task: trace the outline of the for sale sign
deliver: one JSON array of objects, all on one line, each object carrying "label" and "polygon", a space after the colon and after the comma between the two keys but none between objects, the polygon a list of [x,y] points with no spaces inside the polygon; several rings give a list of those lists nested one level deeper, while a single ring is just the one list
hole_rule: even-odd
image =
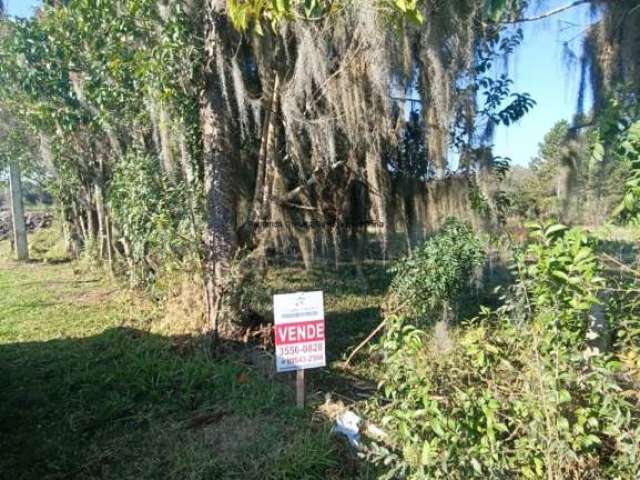
[{"label": "for sale sign", "polygon": [[274,313],[276,356],[277,371],[282,372],[322,367],[326,365],[325,350],[325,330],[323,296],[323,291],[302,292],[278,295],[274,295]]}]

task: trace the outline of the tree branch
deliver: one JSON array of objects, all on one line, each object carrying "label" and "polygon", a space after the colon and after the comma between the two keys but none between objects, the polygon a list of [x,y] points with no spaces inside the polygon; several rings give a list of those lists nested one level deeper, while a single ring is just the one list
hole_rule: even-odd
[{"label": "tree branch", "polygon": [[376,334],[382,330],[386,324],[387,318],[385,318],[355,349],[351,352],[347,359],[345,363],[345,367],[348,367],[351,361],[358,351],[362,349]]},{"label": "tree branch", "polygon": [[536,21],[547,18],[577,6],[588,3],[591,3],[592,0],[576,0],[571,3],[557,8],[538,15],[533,17],[527,17],[514,20],[509,20],[500,22],[506,24],[511,24]]},{"label": "tree branch", "polygon": [[[287,193],[283,196],[278,199],[280,203],[285,203],[293,201],[299,195],[306,189],[314,185],[317,181],[317,175],[322,171],[322,167],[316,167],[313,171],[310,176],[304,184],[300,185]],[[344,162],[340,161],[330,166],[330,170],[334,170],[343,165]]]},{"label": "tree branch", "polygon": [[634,275],[635,276],[640,278],[640,271],[634,269],[618,260],[611,256],[605,253],[604,253],[600,256],[607,260],[615,264],[621,268],[621,269],[626,271]]},{"label": "tree branch", "polygon": [[573,131],[577,131],[586,128],[591,127],[595,125],[595,123],[594,121],[590,121],[590,122],[580,124],[569,127],[569,130]]}]

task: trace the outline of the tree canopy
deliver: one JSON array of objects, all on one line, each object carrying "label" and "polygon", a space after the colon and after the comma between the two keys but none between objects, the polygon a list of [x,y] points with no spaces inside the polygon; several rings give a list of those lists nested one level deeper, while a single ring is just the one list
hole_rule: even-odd
[{"label": "tree canopy", "polygon": [[[514,0],[371,0],[363,1],[277,0],[227,1],[71,0],[49,3],[31,20],[3,19],[0,40],[0,105],[6,121],[22,125],[23,143],[36,145],[68,228],[68,243],[75,252],[96,249],[98,257],[128,274],[132,282],[151,281],[168,265],[204,266],[209,312],[222,307],[219,298],[234,288],[224,284],[235,258],[263,264],[270,249],[290,248],[309,267],[317,256],[333,256],[336,266],[345,253],[362,259],[367,230],[373,224],[383,258],[390,254],[393,232],[404,232],[408,249],[453,213],[484,227],[498,221],[505,198],[498,187],[505,163],[491,154],[491,138],[497,124],[511,125],[536,104],[528,94],[513,92],[511,79],[491,73],[495,61],[512,53],[523,37],[516,25],[527,3]],[[455,172],[451,167],[452,152],[458,158]]]}]

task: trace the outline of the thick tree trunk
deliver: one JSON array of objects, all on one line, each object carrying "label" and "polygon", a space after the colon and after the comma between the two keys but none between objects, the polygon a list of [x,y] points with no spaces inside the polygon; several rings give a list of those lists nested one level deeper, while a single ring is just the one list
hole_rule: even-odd
[{"label": "thick tree trunk", "polygon": [[16,256],[17,260],[22,261],[27,260],[29,256],[23,202],[21,176],[20,168],[18,162],[11,162],[9,166],[10,174],[10,181],[11,203],[14,241]]},{"label": "thick tree trunk", "polygon": [[206,199],[206,210],[207,224],[204,236],[205,252],[204,265],[205,287],[208,327],[215,341],[218,337],[233,337],[236,332],[233,322],[233,311],[225,300],[228,290],[231,261],[236,249],[233,194],[231,146],[229,139],[230,133],[228,112],[226,108],[220,75],[225,73],[213,68],[220,63],[216,57],[222,54],[224,47],[224,37],[230,27],[225,16],[225,0],[208,0],[205,5],[204,46],[205,55],[204,88],[200,97],[200,115],[203,146],[204,183]]}]

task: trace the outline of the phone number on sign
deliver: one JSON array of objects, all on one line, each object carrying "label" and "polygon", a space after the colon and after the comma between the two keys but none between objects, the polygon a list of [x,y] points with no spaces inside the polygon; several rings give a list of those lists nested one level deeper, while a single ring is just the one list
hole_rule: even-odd
[{"label": "phone number on sign", "polygon": [[300,354],[323,352],[324,350],[324,343],[311,343],[313,344],[292,345],[279,347],[278,352],[279,354],[284,356]]}]

